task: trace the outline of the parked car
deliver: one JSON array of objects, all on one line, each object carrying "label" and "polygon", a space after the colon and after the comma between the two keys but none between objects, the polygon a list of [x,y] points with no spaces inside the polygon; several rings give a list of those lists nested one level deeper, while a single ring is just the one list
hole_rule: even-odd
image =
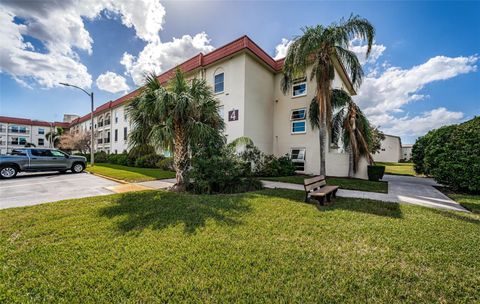
[{"label": "parked car", "polygon": [[81,173],[86,167],[86,157],[71,155],[56,149],[21,148],[12,150],[11,154],[7,155],[0,155],[0,178],[12,178],[16,176],[18,172],[29,172],[52,171],[67,172],[65,171],[70,170],[74,173]]}]

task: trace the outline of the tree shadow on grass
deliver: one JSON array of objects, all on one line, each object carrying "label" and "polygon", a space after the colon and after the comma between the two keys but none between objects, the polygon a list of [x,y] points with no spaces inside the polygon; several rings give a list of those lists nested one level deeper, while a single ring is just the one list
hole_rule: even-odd
[{"label": "tree shadow on grass", "polygon": [[[321,207],[316,201],[312,199],[309,204],[316,207],[320,212],[329,212],[339,210],[345,210],[379,216],[395,218],[403,218],[402,212],[398,203],[385,202],[363,199],[338,197],[331,202]],[[299,203],[304,203],[304,198],[305,192],[296,190],[273,189],[261,191],[261,194],[266,195],[285,198],[299,201]]]},{"label": "tree shadow on grass", "polygon": [[468,213],[465,213],[457,211],[457,212],[446,210],[435,209],[431,209],[432,212],[439,215],[443,216],[447,218],[453,219],[479,225],[480,223],[480,219],[475,217]]},{"label": "tree shadow on grass", "polygon": [[242,223],[239,218],[244,214],[250,212],[251,208],[244,195],[201,195],[181,194],[163,191],[149,191],[147,192],[139,192],[127,193],[120,196],[113,205],[100,210],[100,216],[102,216],[114,219],[119,217],[118,226],[118,230],[123,233],[134,231],[139,231],[147,228],[154,229],[162,229],[178,225],[183,224],[185,233],[195,233],[197,229],[205,226],[208,220],[213,220],[224,225],[238,225]]}]

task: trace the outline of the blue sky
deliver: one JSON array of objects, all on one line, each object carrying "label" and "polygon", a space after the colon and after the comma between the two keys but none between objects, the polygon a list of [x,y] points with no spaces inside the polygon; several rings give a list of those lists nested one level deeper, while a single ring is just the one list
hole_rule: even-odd
[{"label": "blue sky", "polygon": [[[0,48],[0,115],[52,120],[61,120],[64,113],[85,115],[89,110],[88,97],[79,91],[57,86],[58,81],[71,81],[95,92],[96,106],[119,97],[141,84],[141,74],[153,70],[161,72],[201,51],[206,52],[247,34],[272,56],[276,56],[283,39],[285,47],[303,26],[319,24],[327,25],[353,13],[368,19],[376,28],[375,56],[364,65],[367,76],[356,100],[372,121],[386,132],[401,135],[404,142],[413,142],[417,136],[441,125],[460,122],[480,114],[480,75],[479,71],[480,41],[480,2],[213,2],[159,2],[155,0],[129,1],[102,0],[93,2],[65,1],[45,1],[40,4],[20,1],[5,1],[0,4],[0,37],[2,41]],[[362,43],[354,40],[351,48],[360,54]]]}]

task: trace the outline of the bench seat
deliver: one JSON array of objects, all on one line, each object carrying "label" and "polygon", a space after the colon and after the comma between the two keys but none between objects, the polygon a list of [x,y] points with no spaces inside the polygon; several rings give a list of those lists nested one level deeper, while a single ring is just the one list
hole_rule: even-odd
[{"label": "bench seat", "polygon": [[311,192],[310,191],[310,196],[317,196],[322,197],[327,195],[330,193],[339,189],[339,186],[333,186],[327,185],[329,186],[323,186],[323,187],[318,189]]},{"label": "bench seat", "polygon": [[305,196],[305,201],[308,202],[310,201],[310,197],[318,201],[320,205],[323,205],[325,201],[330,202],[332,198],[336,198],[336,193],[339,188],[338,186],[331,185],[327,185],[325,177],[322,175],[310,178],[304,179]]}]

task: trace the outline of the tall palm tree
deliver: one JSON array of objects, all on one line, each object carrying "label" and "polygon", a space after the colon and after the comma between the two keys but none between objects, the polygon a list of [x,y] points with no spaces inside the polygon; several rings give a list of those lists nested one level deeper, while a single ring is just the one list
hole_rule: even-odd
[{"label": "tall palm tree", "polygon": [[303,35],[295,38],[289,48],[284,62],[282,84],[284,94],[289,90],[295,80],[307,74],[307,69],[311,69],[309,78],[316,81],[316,92],[315,99],[319,108],[319,121],[320,165],[320,174],[326,175],[325,160],[327,129],[331,124],[332,114],[331,98],[330,94],[335,73],[335,65],[337,61],[344,66],[355,88],[361,84],[364,73],[361,65],[356,55],[348,49],[349,41],[354,38],[366,39],[367,45],[366,57],[369,56],[374,39],[375,31],[369,21],[358,16],[351,16],[346,20],[342,20],[337,24],[332,24],[327,27],[319,25],[302,29]]},{"label": "tall palm tree", "polygon": [[53,129],[51,129],[51,131],[45,134],[46,139],[53,144],[53,147],[57,147],[59,145],[61,136],[64,134],[64,129],[60,127],[53,127]]},{"label": "tall palm tree", "polygon": [[[349,94],[343,90],[339,89],[333,89],[331,95],[332,106],[335,111],[332,121],[332,136],[333,142],[338,142],[341,136],[344,148],[349,152],[349,176],[352,178],[357,171],[359,162],[362,157],[365,157],[370,165],[373,161],[370,152],[371,137],[372,133],[372,128],[367,118],[351,98]],[[318,107],[315,101],[310,104],[310,118],[312,125],[316,124],[318,127],[318,116],[315,112]]]},{"label": "tall palm tree", "polygon": [[174,157],[174,165],[176,172],[176,181],[175,190],[184,192],[187,182],[187,171],[189,167],[192,147],[199,146],[216,138],[220,138],[225,125],[218,111],[219,107],[218,101],[214,98],[212,89],[207,84],[205,80],[194,79],[190,82],[186,80],[182,72],[178,69],[166,88],[161,85],[155,75],[147,76],[145,85],[142,91],[138,96],[133,98],[127,109],[134,125],[130,137],[131,142],[135,145],[151,144],[157,147],[173,151]]}]

